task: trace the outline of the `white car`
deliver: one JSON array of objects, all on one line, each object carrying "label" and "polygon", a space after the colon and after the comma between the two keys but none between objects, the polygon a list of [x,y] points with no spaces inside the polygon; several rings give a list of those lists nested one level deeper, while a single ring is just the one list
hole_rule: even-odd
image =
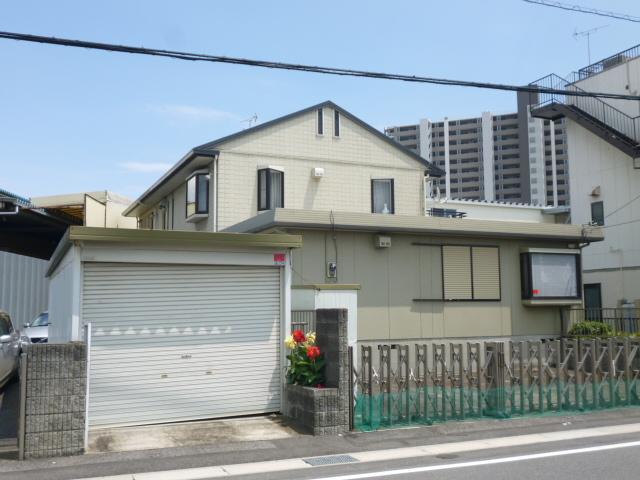
[{"label": "white car", "polygon": [[13,325],[9,314],[0,310],[0,388],[13,377],[17,370],[20,348],[20,337]]},{"label": "white car", "polygon": [[48,337],[49,315],[47,311],[41,313],[31,322],[24,325],[24,328],[21,333],[23,340],[29,343],[48,343]]}]

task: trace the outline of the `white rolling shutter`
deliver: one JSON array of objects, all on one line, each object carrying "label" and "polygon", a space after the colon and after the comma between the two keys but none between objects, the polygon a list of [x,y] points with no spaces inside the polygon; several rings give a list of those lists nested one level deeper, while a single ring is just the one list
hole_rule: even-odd
[{"label": "white rolling shutter", "polygon": [[473,298],[472,293],[471,258],[471,252],[469,247],[465,246],[442,246],[442,253],[443,274],[444,288],[444,300],[469,300]]},{"label": "white rolling shutter", "polygon": [[96,427],[160,423],[280,411],[280,269],[276,267],[255,267],[147,264],[84,263],[82,306],[83,320],[92,324],[89,401],[89,426]]},{"label": "white rolling shutter", "polygon": [[499,249],[496,247],[474,247],[472,249],[473,281],[473,292],[475,300],[500,300],[500,295]]}]

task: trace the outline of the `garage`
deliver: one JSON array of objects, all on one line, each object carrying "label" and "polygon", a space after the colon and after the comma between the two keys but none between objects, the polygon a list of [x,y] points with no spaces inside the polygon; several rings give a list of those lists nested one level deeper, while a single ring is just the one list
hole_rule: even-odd
[{"label": "garage", "polygon": [[301,243],[300,237],[288,235],[258,235],[104,229],[72,227],[50,268],[52,291],[56,293],[50,304],[51,342],[86,341],[88,348],[87,424],[91,429],[206,419],[275,412],[280,411],[283,381],[284,350],[280,347],[289,324],[290,287],[289,252]]}]

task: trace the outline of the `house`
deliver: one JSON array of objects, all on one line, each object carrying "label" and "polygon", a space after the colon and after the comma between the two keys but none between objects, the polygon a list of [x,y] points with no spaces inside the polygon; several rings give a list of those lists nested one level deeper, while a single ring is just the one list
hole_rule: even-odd
[{"label": "house", "polygon": [[[601,226],[606,232],[604,241],[589,245],[584,249],[583,258],[585,307],[594,309],[619,307],[623,305],[640,307],[640,182],[640,101],[541,94],[535,96],[530,100],[532,116],[552,120],[565,118],[567,131],[570,187],[571,221],[576,224]],[[581,69],[567,80],[551,74],[533,84],[575,91],[592,91],[636,95],[640,89],[640,46],[636,46]],[[598,319],[601,313],[593,313]]]},{"label": "house", "polygon": [[503,214],[492,212],[492,218],[452,218],[428,216],[435,205],[426,199],[430,180],[443,172],[331,102],[325,102],[193,149],[124,212],[137,216],[144,227],[212,231],[251,232],[284,232],[303,235],[304,246],[292,254],[293,298],[294,307],[307,290],[349,293],[348,305],[357,304],[357,310],[349,313],[357,321],[349,335],[359,341],[553,335],[562,331],[562,313],[568,305],[581,304],[580,249],[584,243],[602,240],[601,229],[556,223],[555,215],[523,207],[514,221],[502,221]]}]

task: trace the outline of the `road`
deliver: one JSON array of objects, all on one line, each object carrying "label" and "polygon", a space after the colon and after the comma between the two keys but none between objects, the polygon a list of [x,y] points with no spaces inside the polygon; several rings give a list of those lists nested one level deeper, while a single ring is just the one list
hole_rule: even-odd
[{"label": "road", "polygon": [[640,434],[564,442],[558,444],[484,450],[438,457],[427,457],[404,459],[400,461],[387,461],[353,464],[309,470],[294,470],[269,474],[229,477],[239,480],[283,480],[287,479],[314,480],[356,480],[372,478],[405,480],[475,480],[552,479],[559,478],[563,480],[623,480],[640,478]]},{"label": "road", "polygon": [[[51,459],[37,459],[21,462],[0,459],[0,477],[4,480],[69,480],[73,479],[130,480],[201,480],[217,478],[240,480],[357,480],[369,478],[447,480],[466,479],[538,479],[560,478],[564,480],[619,480],[640,478],[640,408],[629,408],[585,415],[499,421],[455,422],[438,426],[390,430],[371,433],[354,433],[336,437],[299,436],[269,441],[253,441],[169,449],[99,454]],[[343,461],[339,464],[325,465],[337,457]],[[313,462],[326,464],[322,466],[312,466]]]}]

